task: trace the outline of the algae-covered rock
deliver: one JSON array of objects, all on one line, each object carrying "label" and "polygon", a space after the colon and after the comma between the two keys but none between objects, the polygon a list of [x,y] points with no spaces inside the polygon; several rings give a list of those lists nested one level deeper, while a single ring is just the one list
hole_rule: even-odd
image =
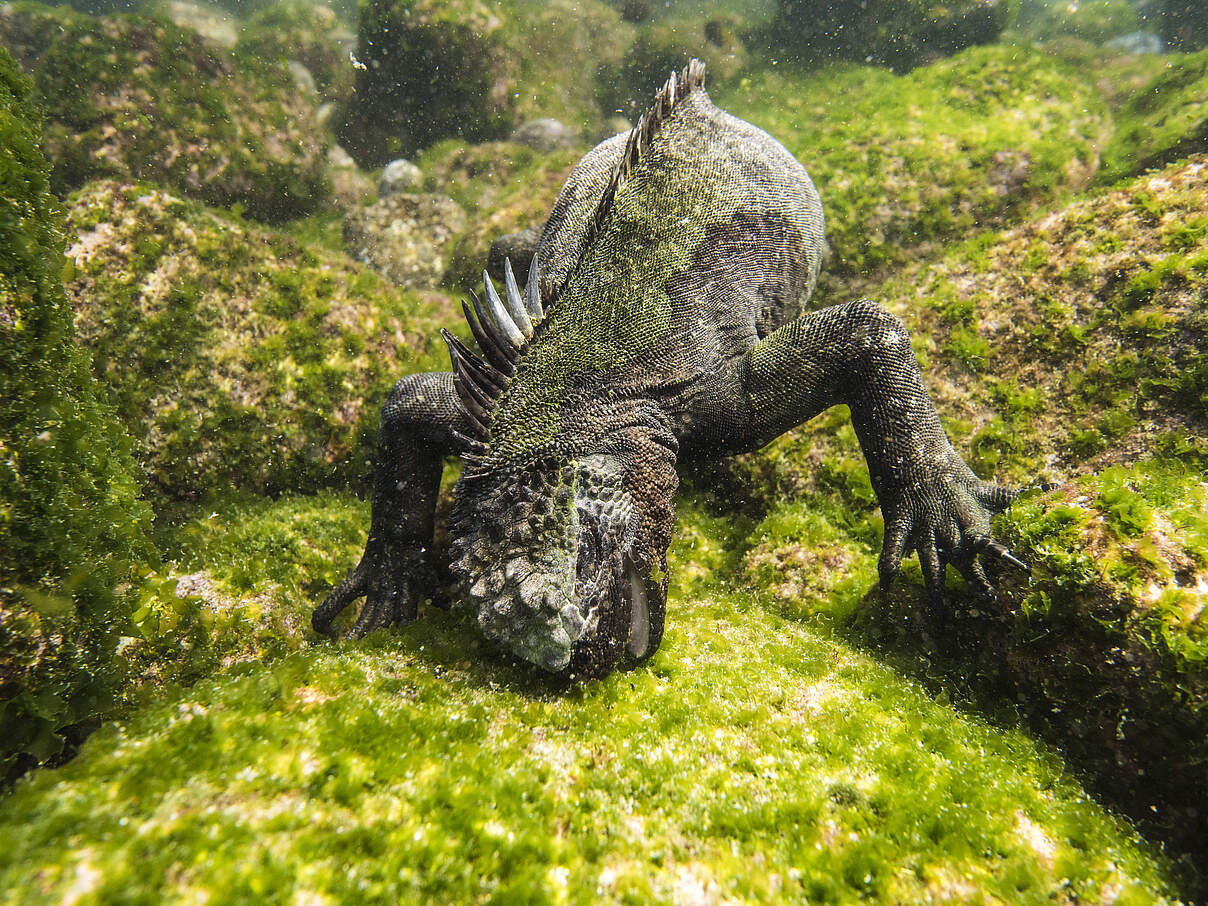
[{"label": "algae-covered rock", "polygon": [[48,112],[44,147],[54,166],[52,178],[56,191],[64,193],[99,177],[134,178],[164,184],[213,205],[239,205],[250,215],[270,222],[300,216],[314,210],[328,194],[323,133],[317,124],[315,100],[298,91],[286,66],[243,59],[237,64],[230,53],[193,33],[159,19],[127,16],[99,19],[34,5],[0,7],[0,41],[11,47],[23,67],[32,74],[40,101]]},{"label": "algae-covered rock", "polygon": [[60,751],[68,728],[109,714],[125,671],[123,661],[114,655],[120,636],[129,631],[133,606],[125,588],[141,565],[157,559],[146,535],[151,513],[138,497],[140,477],[130,454],[131,441],[91,375],[88,355],[75,342],[71,312],[62,288],[63,248],[62,212],[49,190],[49,167],[40,150],[40,118],[33,101],[30,82],[18,72],[11,56],[0,48],[0,299],[0,783],[15,766],[51,759]]},{"label": "algae-covered rock", "polygon": [[500,237],[543,225],[563,185],[581,154],[580,150],[563,150],[546,154],[513,142],[493,142],[476,145],[448,142],[430,148],[420,160],[427,191],[447,194],[460,203],[469,214],[468,225],[451,242],[446,283],[464,289],[478,287],[493,242]]},{"label": "algae-covered rock", "polygon": [[1171,47],[1181,50],[1196,50],[1208,46],[1208,8],[1199,0],[1165,0],[1163,7],[1163,32],[1167,42]]},{"label": "algae-covered rock", "polygon": [[971,46],[995,41],[1017,12],[1018,3],[1009,0],[827,0],[778,0],[778,14],[774,27],[775,37],[807,61],[839,59],[888,65],[901,72]]},{"label": "algae-covered rock", "polygon": [[1138,88],[1115,114],[1117,128],[1106,155],[1108,176],[1129,175],[1166,164],[1191,154],[1208,151],[1208,49],[1194,54],[1172,54],[1164,58],[1165,66],[1152,80]]},{"label": "algae-covered rock", "polygon": [[901,77],[878,68],[841,65],[806,73],[782,65],[744,79],[738,88],[715,92],[719,105],[776,136],[805,164],[821,193],[827,217],[827,235],[835,254],[827,266],[827,290],[843,289],[843,297],[820,299],[829,303],[849,298],[844,282],[853,276],[917,258],[928,247],[1017,216],[1088,182],[1099,164],[1099,148],[1109,133],[1110,119],[1094,88],[1082,76],[1038,52],[1021,47],[999,46],[974,49]]},{"label": "algae-covered rock", "polygon": [[1207,161],[1201,156],[998,234],[988,234],[947,255],[942,261],[911,268],[875,293],[914,327],[916,347],[932,365],[931,385],[952,430],[968,444],[975,470],[1023,483],[1050,469],[1057,475],[1086,462],[1101,466],[1150,450],[1203,456],[1208,428],[1208,317],[1204,304],[1208,283]]},{"label": "algae-covered rock", "polygon": [[[1208,600],[1208,492],[1203,471],[1170,460],[1112,467],[1018,501],[997,523],[997,534],[1031,565],[1031,576],[1002,575],[997,603],[978,600],[959,590],[949,592],[958,604],[942,634],[927,627],[917,584],[891,599],[869,598],[855,618],[856,632],[917,667],[922,649],[933,677],[948,676],[989,700],[1013,701],[1032,726],[1061,747],[1107,801],[1138,822],[1143,831],[1186,859],[1190,885],[1203,887],[1208,837],[1208,622],[1203,617]],[[929,632],[936,641],[922,643]]]},{"label": "algae-covered rock", "polygon": [[[432,612],[396,637],[311,649],[265,667],[247,667],[150,706],[130,722],[95,734],[72,764],[28,781],[0,806],[0,889],[6,904],[61,899],[255,899],[268,903],[380,900],[384,902],[700,902],[903,903],[945,901],[1166,903],[1173,901],[1167,869],[1123,826],[1090,802],[1052,754],[1040,752],[1018,732],[1000,730],[933,700],[893,671],[764,608],[758,601],[695,581],[676,585],[662,649],[648,665],[571,689],[550,685],[481,640],[469,615]],[[686,507],[687,539],[711,537],[714,521]],[[696,554],[677,544],[675,571]]]},{"label": "algae-covered rock", "polygon": [[428,288],[440,285],[445,269],[445,251],[452,238],[465,228],[466,214],[452,199],[443,196],[395,192],[360,210],[350,213],[344,222],[344,243],[349,254],[372,267],[397,286]]},{"label": "algae-covered rock", "polygon": [[595,97],[596,67],[618,57],[628,43],[629,29],[614,10],[595,0],[557,0],[551,4],[522,0],[487,5],[476,0],[402,0],[363,5],[359,25],[357,89],[340,132],[341,141],[363,165],[375,166],[452,136],[475,142],[505,137],[516,123],[539,116],[554,117],[582,135],[595,133],[603,120]]},{"label": "algae-covered rock", "polygon": [[264,61],[295,60],[301,63],[311,75],[322,100],[344,101],[352,94],[355,72],[349,57],[356,38],[330,8],[307,0],[280,0],[250,16],[241,26],[240,35],[234,49],[238,57]]},{"label": "algae-covered rock", "polygon": [[1055,3],[1047,6],[1043,13],[1035,18],[1026,30],[1027,35],[1036,40],[1047,40],[1057,37],[1071,37],[1101,45],[1112,39],[1138,31],[1142,21],[1129,0],[1080,0],[1076,3]]},{"label": "algae-covered rock", "polygon": [[394,380],[405,371],[441,367],[435,325],[453,317],[450,300],[439,294],[402,294],[346,256],[308,248],[288,236],[261,231],[148,186],[102,181],[74,196],[68,222],[78,237],[67,251],[75,271],[68,284],[80,335],[92,349],[97,376],[109,386],[120,415],[138,440],[138,456],[158,493],[186,498],[231,487],[274,493],[360,482],[368,477],[380,406]]}]

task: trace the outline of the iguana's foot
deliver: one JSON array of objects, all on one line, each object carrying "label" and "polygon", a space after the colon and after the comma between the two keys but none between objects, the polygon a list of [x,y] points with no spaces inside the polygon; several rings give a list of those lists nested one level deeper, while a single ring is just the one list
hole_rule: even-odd
[{"label": "iguana's foot", "polygon": [[357,619],[348,634],[349,638],[356,639],[376,630],[409,623],[416,619],[419,599],[428,596],[436,587],[436,577],[423,551],[404,548],[371,538],[359,563],[312,613],[312,626],[319,634],[332,635],[334,619],[353,601],[363,596],[365,602]]},{"label": "iguana's foot", "polygon": [[889,586],[898,573],[902,556],[911,549],[917,551],[927,591],[929,620],[935,629],[942,628],[947,615],[944,593],[944,578],[947,564],[952,564],[981,595],[993,599],[997,593],[985,570],[986,563],[1006,564],[1027,572],[1030,568],[991,535],[990,521],[992,516],[1006,509],[1018,495],[1017,491],[978,478],[950,447],[946,457],[923,478],[900,490],[895,499],[884,505],[885,535],[879,566],[880,583],[883,589]]}]

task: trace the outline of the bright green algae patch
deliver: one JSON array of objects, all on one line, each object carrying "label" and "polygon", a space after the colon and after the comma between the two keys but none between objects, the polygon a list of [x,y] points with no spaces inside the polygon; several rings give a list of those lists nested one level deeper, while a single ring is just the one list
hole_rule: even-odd
[{"label": "bright green algae patch", "polygon": [[204,896],[277,902],[681,902],[686,897],[754,901],[923,903],[945,898],[965,902],[1164,902],[1164,869],[1063,775],[1061,764],[1016,733],[999,731],[935,703],[895,673],[739,596],[704,595],[673,600],[669,634],[650,666],[566,691],[551,689],[488,649],[465,619],[432,613],[397,639],[313,650],[263,668],[204,682],[189,694],[147,708],[131,723],[97,733],[73,763],[28,781],[0,808],[0,830],[9,844],[0,855],[0,884],[7,903],[54,901],[71,892],[78,902],[180,902]]},{"label": "bright green algae patch", "polygon": [[763,128],[789,148],[805,165],[820,190],[827,218],[827,234],[836,254],[826,269],[843,278],[916,258],[919,247],[964,236],[972,229],[1014,217],[1089,181],[1098,166],[1098,147],[1109,133],[1110,119],[1096,90],[1080,74],[1033,50],[1006,45],[976,48],[902,76],[869,66],[830,66],[807,73],[782,65],[743,79],[738,88],[715,91],[718,106]]},{"label": "bright green algae patch", "polygon": [[1194,54],[1171,54],[1165,57],[1166,65],[1150,82],[1139,87],[1115,114],[1117,128],[1106,154],[1108,176],[1117,176],[1140,172],[1148,168],[1164,165],[1187,155],[1208,150],[1208,49]]},{"label": "bright green algae patch", "polygon": [[448,367],[436,327],[452,319],[453,300],[439,293],[401,292],[344,255],[308,248],[283,234],[266,231],[145,185],[103,181],[73,196],[68,224],[78,235],[67,251],[73,267],[68,286],[80,335],[92,349],[96,376],[110,388],[117,409],[140,441],[136,451],[156,492],[169,497],[195,497],[228,488],[277,493],[362,483],[369,475],[381,404],[400,374]]},{"label": "bright green algae patch", "polygon": [[926,629],[918,579],[888,599],[870,594],[856,617],[854,631],[910,672],[922,672],[990,702],[1014,702],[1033,727],[1058,744],[1109,801],[1139,822],[1142,830],[1187,855],[1189,882],[1203,889],[1202,859],[1208,832],[1208,625],[1203,618],[1208,599],[1208,489],[1203,472],[1169,459],[1113,468],[1019,500],[996,524],[997,535],[1032,566],[1031,577],[1003,574],[998,604],[972,599],[964,588],[949,588],[955,604],[949,627],[940,635]]}]

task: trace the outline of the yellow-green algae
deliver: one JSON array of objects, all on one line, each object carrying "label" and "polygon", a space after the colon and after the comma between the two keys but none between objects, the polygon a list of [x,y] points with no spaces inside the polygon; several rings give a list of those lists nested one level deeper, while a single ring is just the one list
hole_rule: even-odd
[{"label": "yellow-green algae", "polygon": [[974,48],[902,76],[871,66],[834,65],[807,72],[782,63],[742,79],[737,87],[715,91],[718,106],[763,128],[781,141],[803,162],[820,190],[827,217],[828,239],[836,252],[826,269],[842,279],[826,283],[831,292],[844,292],[843,278],[918,258],[920,249],[1020,215],[1060,196],[1063,191],[1085,185],[1098,167],[1098,148],[1110,133],[1110,121],[1101,98],[1080,73],[1026,47],[1001,45]]},{"label": "yellow-green algae", "polygon": [[[674,585],[664,646],[648,665],[585,685],[554,686],[482,641],[469,616],[432,612],[400,634],[310,649],[270,664],[235,667],[93,735],[73,763],[29,778],[0,807],[0,902],[231,902],[253,898],[263,902],[769,902],[1170,903],[1166,868],[1133,834],[1089,800],[1050,751],[930,699],[916,683],[742,594],[724,591],[691,564],[694,549],[716,565],[718,521],[688,504],[672,570],[691,579]],[[265,573],[283,577],[290,561],[266,559]]]},{"label": "yellow-green algae", "polygon": [[161,18],[129,15],[99,19],[63,8],[23,2],[0,6],[0,37],[34,79],[38,99],[49,110],[44,140],[55,190],[62,195],[96,178],[144,179],[166,185],[214,205],[238,205],[250,215],[273,222],[315,211],[331,191],[326,176],[325,135],[318,125],[316,99],[299,91],[284,64],[241,58],[237,64],[229,51]]},{"label": "yellow-green algae", "polygon": [[448,367],[436,326],[453,320],[453,300],[437,292],[401,292],[346,256],[306,247],[288,235],[264,230],[147,185],[101,181],[72,196],[68,225],[77,236],[66,251],[71,262],[67,290],[76,308],[76,324],[82,339],[91,347],[97,377],[109,387],[118,411],[139,440],[136,453],[157,493],[170,497],[195,497],[230,488],[276,493],[361,483],[368,477],[381,406],[393,382],[403,373]]},{"label": "yellow-green algae", "polygon": [[1164,165],[1193,153],[1208,151],[1208,49],[1193,53],[1164,55],[1164,67],[1147,83],[1139,86],[1115,114],[1117,128],[1106,154],[1106,175],[1117,177]]}]

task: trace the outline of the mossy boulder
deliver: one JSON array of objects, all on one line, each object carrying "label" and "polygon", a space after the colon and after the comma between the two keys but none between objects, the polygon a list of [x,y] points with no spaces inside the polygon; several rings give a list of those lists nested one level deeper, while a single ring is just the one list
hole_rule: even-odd
[{"label": "mossy boulder", "polygon": [[1074,188],[1086,185],[1099,165],[1099,149],[1110,133],[1110,117],[1092,85],[1076,72],[1038,52],[1023,47],[995,46],[974,49],[901,77],[871,66],[837,65],[808,73],[782,65],[743,79],[738,87],[714,92],[721,107],[769,131],[804,163],[822,194],[833,258],[828,262],[820,302],[848,299],[850,278],[918,258],[928,248],[1022,215]]},{"label": "mossy boulder", "polygon": [[869,596],[855,614],[852,630],[912,673],[925,662],[930,675],[989,701],[1011,701],[1038,732],[1057,744],[1089,778],[1092,789],[1183,858],[1190,888],[1202,892],[1208,881],[1202,869],[1208,853],[1208,622],[1203,617],[1208,598],[1208,489],[1203,472],[1174,460],[1156,460],[1105,469],[1019,501],[997,522],[997,534],[1031,565],[1031,576],[1001,575],[998,601],[990,603],[953,587],[954,613],[942,635],[927,626],[919,582],[890,597]]},{"label": "mossy boulder", "polygon": [[78,236],[67,251],[74,271],[67,285],[81,339],[91,347],[97,378],[107,385],[120,416],[137,439],[137,454],[155,491],[166,497],[189,498],[232,488],[274,493],[360,483],[368,477],[381,403],[396,378],[406,371],[437,369],[445,365],[434,325],[453,319],[452,302],[440,293],[404,294],[344,255],[310,248],[287,235],[264,231],[145,185],[101,181],[74,195],[67,223]]},{"label": "mossy boulder", "polygon": [[886,64],[900,72],[972,46],[994,42],[1018,12],[1018,3],[1011,0],[829,0],[777,0],[778,15],[773,25],[773,37],[808,63],[835,59]]},{"label": "mossy boulder", "polygon": [[1150,168],[1161,166],[1192,154],[1208,151],[1208,50],[1190,54],[1170,54],[1165,59],[1165,65],[1152,80],[1139,87],[1115,114],[1117,128],[1106,155],[1108,164],[1105,176],[1116,177],[1138,173]]},{"label": "mossy boulder", "polygon": [[1025,33],[1034,40],[1047,40],[1057,37],[1074,38],[1101,45],[1113,38],[1138,31],[1141,27],[1141,20],[1133,6],[1128,0],[1079,0],[1079,3],[1053,3],[1031,22]]},{"label": "mossy boulder", "polygon": [[425,175],[424,187],[427,191],[447,194],[460,203],[469,214],[467,226],[451,241],[445,281],[449,285],[464,290],[479,287],[492,242],[500,237],[544,224],[563,185],[582,153],[582,148],[544,153],[514,142],[494,142],[472,145],[452,141],[437,144],[418,160]]},{"label": "mossy boulder", "polygon": [[62,282],[64,237],[61,210],[49,189],[49,167],[40,150],[40,120],[29,81],[19,73],[11,56],[0,48],[0,308],[0,783],[15,769],[56,757],[72,730],[111,713],[126,667],[115,653],[120,637],[130,630],[133,605],[127,586],[157,556],[147,537],[151,512],[139,499],[140,475],[131,456],[131,441],[91,373],[88,354],[77,345]]},{"label": "mossy boulder", "polygon": [[1198,0],[1165,0],[1163,7],[1163,34],[1169,46],[1186,51],[1196,50],[1208,46],[1208,9]]},{"label": "mossy boulder", "polygon": [[354,85],[355,70],[349,57],[356,37],[329,7],[303,0],[275,3],[253,14],[241,25],[239,38],[234,48],[236,57],[262,61],[282,61],[295,60],[303,65],[313,78],[321,99],[328,101],[346,101],[351,95]]},{"label": "mossy boulder", "polygon": [[1208,289],[1207,160],[1200,156],[999,234],[986,234],[930,264],[911,267],[875,293],[913,326],[916,348],[931,366],[931,385],[954,435],[967,445],[976,471],[1022,483],[1042,474],[1062,475],[1075,468],[1102,467],[1145,451],[1202,457],[1208,428],[1208,315],[1202,302]]},{"label": "mossy boulder", "polygon": [[[72,764],[34,777],[0,805],[0,887],[13,904],[75,895],[80,902],[218,896],[274,902],[464,902],[517,899],[538,903],[755,901],[892,903],[990,899],[1007,902],[1174,902],[1168,869],[1131,832],[1092,803],[1051,753],[1040,751],[1017,731],[1001,730],[934,700],[895,672],[766,608],[759,599],[722,590],[689,565],[711,565],[724,520],[685,502],[673,573],[692,578],[675,586],[667,635],[656,658],[638,669],[568,688],[546,682],[481,639],[469,614],[430,612],[407,630],[357,643],[315,647],[267,665],[245,665],[147,707],[133,720],[95,733]],[[261,558],[249,532],[231,547],[251,545],[241,559],[252,573]]]},{"label": "mossy boulder", "polygon": [[597,0],[542,3],[526,0],[487,5],[475,0],[402,0],[362,5],[359,29],[357,87],[340,134],[341,143],[365,166],[376,166],[454,136],[473,143],[504,138],[517,123],[540,116],[554,117],[582,135],[594,136],[603,120],[596,98],[596,67],[620,56],[629,42],[630,27],[621,22],[618,13]]},{"label": "mossy boulder", "polygon": [[714,87],[735,81],[746,69],[750,55],[745,43],[752,30],[752,23],[731,11],[686,18],[664,17],[639,27],[636,38],[619,61],[603,65],[599,77],[600,102],[606,110],[634,122],[645,112],[655,94],[673,72],[677,72],[692,58],[701,59],[706,65],[710,85]]},{"label": "mossy boulder", "polygon": [[440,285],[445,272],[447,248],[453,237],[466,227],[466,214],[457,203],[444,195],[395,192],[361,209],[350,212],[343,222],[344,245],[350,255],[372,267],[397,286],[404,287],[431,288]]},{"label": "mossy boulder", "polygon": [[53,164],[52,184],[61,195],[92,179],[110,177],[146,180],[170,187],[213,205],[234,206],[259,219],[276,221],[304,215],[319,206],[329,193],[323,133],[317,123],[315,99],[298,90],[285,65],[241,58],[237,64],[230,52],[162,19],[128,16],[96,19],[66,10],[23,4],[0,7],[0,37],[33,77],[37,95],[48,112],[44,147]]}]

